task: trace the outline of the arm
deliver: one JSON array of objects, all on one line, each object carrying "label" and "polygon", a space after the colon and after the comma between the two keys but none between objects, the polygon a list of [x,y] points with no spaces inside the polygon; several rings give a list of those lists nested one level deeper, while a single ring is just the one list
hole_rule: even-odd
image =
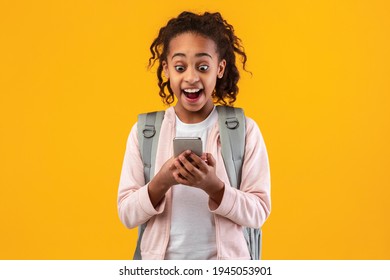
[{"label": "arm", "polygon": [[270,177],[268,157],[263,138],[257,125],[253,120],[247,118],[246,140],[245,155],[242,170],[242,179],[239,191],[225,182],[225,188],[221,203],[219,205],[210,199],[209,206],[211,211],[217,214],[225,217],[240,225],[257,228],[261,227],[270,214]]},{"label": "arm", "polygon": [[[156,181],[152,180],[149,184],[145,184],[143,164],[140,153],[137,135],[137,125],[134,125],[128,138],[126,148],[122,169],[118,191],[118,211],[120,219],[125,226],[129,228],[132,228],[146,222],[152,217],[163,212],[165,204],[165,193],[167,190],[156,187]],[[152,189],[151,194],[149,194],[149,189]]]}]

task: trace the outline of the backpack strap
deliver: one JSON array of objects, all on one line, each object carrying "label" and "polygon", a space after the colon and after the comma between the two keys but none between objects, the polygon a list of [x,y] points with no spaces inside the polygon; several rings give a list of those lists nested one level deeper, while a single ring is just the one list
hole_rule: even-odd
[{"label": "backpack strap", "polygon": [[[239,190],[240,186],[242,173],[242,166],[244,158],[245,148],[246,125],[244,112],[241,108],[237,108],[225,106],[217,106],[219,122],[220,136],[222,155],[231,186]],[[248,248],[252,260],[256,260],[260,259],[262,235],[261,229],[244,227],[243,232]]]},{"label": "backpack strap", "polygon": [[222,155],[231,186],[235,188],[239,189],[241,181],[242,166],[244,157],[245,147],[245,136],[246,132],[244,111],[240,108],[237,108],[225,106],[217,106],[219,126],[220,130],[220,138],[222,150]]},{"label": "backpack strap", "polygon": [[[149,182],[154,173],[155,165],[155,160],[162,121],[164,117],[165,111],[158,111],[156,112],[152,112],[138,115],[138,121],[137,125],[139,146],[141,155],[144,165],[144,172],[145,184]],[[138,239],[136,248],[133,259],[136,260],[142,260],[140,249],[141,241],[147,222],[138,227]]]},{"label": "backpack strap", "polygon": [[144,170],[145,184],[149,182],[154,171],[155,165],[154,160],[156,155],[159,137],[162,121],[164,117],[165,111],[158,111],[156,112],[152,112],[138,115],[138,121],[137,125],[138,131],[138,138],[140,149],[141,155],[144,165]]}]

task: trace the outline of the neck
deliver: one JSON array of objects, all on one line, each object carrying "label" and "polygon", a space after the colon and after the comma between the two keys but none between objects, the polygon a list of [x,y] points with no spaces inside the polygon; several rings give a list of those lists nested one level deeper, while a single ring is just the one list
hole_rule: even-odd
[{"label": "neck", "polygon": [[214,107],[214,105],[212,102],[207,104],[198,111],[189,111],[181,107],[176,105],[175,108],[175,112],[179,119],[184,123],[190,124],[202,122],[204,120],[209,116],[212,111]]}]

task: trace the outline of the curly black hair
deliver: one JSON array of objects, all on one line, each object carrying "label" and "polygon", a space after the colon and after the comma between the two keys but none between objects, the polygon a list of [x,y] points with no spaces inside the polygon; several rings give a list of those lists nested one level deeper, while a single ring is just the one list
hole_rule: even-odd
[{"label": "curly black hair", "polygon": [[[239,90],[237,85],[240,75],[236,65],[236,53],[241,56],[241,60],[244,71],[246,65],[247,57],[245,53],[240,39],[235,35],[233,26],[223,19],[220,13],[212,13],[206,12],[200,15],[190,12],[184,11],[176,18],[169,20],[166,26],[161,28],[158,35],[150,46],[150,50],[152,55],[149,59],[149,68],[153,67],[157,60],[159,63],[157,71],[158,83],[160,90],[159,94],[163,100],[164,103],[168,105],[174,103],[174,95],[170,85],[169,79],[165,81],[162,76],[163,68],[162,62],[166,61],[170,42],[174,38],[181,34],[190,32],[204,36],[214,41],[217,47],[217,51],[219,55],[219,60],[226,59],[226,66],[224,74],[222,78],[217,80],[215,90],[212,97],[214,102],[219,104],[232,106],[235,101]],[[169,90],[169,94],[165,93],[165,88]]]}]

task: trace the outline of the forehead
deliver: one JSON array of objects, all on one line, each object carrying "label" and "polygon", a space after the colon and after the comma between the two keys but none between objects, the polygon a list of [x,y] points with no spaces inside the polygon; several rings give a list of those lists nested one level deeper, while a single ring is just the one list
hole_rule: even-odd
[{"label": "forehead", "polygon": [[170,59],[176,54],[184,54],[184,56],[189,57],[196,56],[197,54],[204,53],[209,54],[212,58],[217,57],[217,50],[215,42],[209,38],[205,36],[193,33],[184,33],[175,37],[171,40],[169,44],[168,55],[168,59]]}]

